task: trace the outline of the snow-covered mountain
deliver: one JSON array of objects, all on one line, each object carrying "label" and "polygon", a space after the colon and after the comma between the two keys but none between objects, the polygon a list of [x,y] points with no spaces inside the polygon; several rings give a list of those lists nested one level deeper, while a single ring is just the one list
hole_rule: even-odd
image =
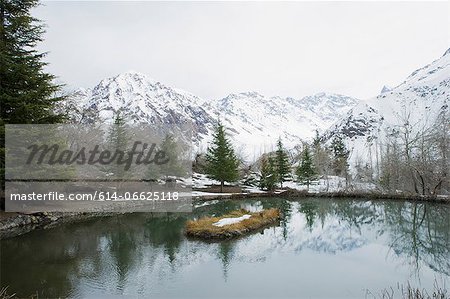
[{"label": "snow-covered mountain", "polygon": [[325,138],[329,139],[336,134],[341,134],[345,137],[352,152],[352,158],[356,159],[377,153],[377,143],[383,142],[386,135],[398,131],[398,127],[407,123],[418,130],[431,126],[439,113],[448,112],[450,99],[450,48],[443,56],[430,64],[413,72],[404,82],[391,90],[385,89],[378,96],[367,101],[362,101],[347,113],[345,117],[330,128],[325,134]]},{"label": "snow-covered mountain", "polygon": [[340,95],[321,93],[298,100],[290,97],[267,97],[255,92],[245,92],[247,93],[232,94],[215,102],[219,114],[232,134],[238,145],[244,145],[247,152],[251,152],[258,156],[264,152],[272,150],[276,140],[281,136],[286,146],[293,146],[313,136],[315,130],[323,131],[329,127],[349,110],[358,103],[357,99]]},{"label": "snow-covered mountain", "polygon": [[381,91],[381,93],[384,93],[392,91],[393,88],[389,86],[385,85],[384,85]]},{"label": "snow-covered mountain", "polygon": [[176,124],[187,120],[191,121],[194,135],[200,140],[210,135],[211,126],[215,119],[211,113],[203,108],[205,102],[193,94],[177,89],[169,87],[145,75],[135,72],[127,72],[102,81],[92,89],[79,89],[65,102],[65,107],[75,123],[96,123],[111,122],[118,111],[128,123]]},{"label": "snow-covered mountain", "polygon": [[278,137],[282,138],[287,146],[292,146],[299,143],[303,139],[312,137],[315,130],[324,131],[344,115],[360,101],[346,96],[325,93],[321,93],[303,98],[298,100],[290,97],[267,97],[255,92],[246,92],[235,94],[231,94],[222,99],[210,100],[205,100],[185,91],[168,86],[145,75],[135,72],[127,72],[111,78],[104,79],[92,89],[79,89],[64,104],[64,109],[68,111],[74,123],[96,123],[111,122],[118,111],[129,123],[149,123],[153,124],[174,123],[185,121],[192,121],[193,133],[193,142],[195,151],[205,151],[208,142],[211,138],[215,122],[219,119],[224,123],[240,153],[246,158],[251,160],[264,152],[272,149]]}]

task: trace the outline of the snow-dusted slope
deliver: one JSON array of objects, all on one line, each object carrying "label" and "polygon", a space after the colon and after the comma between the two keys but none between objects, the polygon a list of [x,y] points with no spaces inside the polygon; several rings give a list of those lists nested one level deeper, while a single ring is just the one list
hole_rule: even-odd
[{"label": "snow-dusted slope", "polygon": [[321,93],[300,99],[277,97],[267,97],[255,92],[245,92],[247,93],[232,94],[218,101],[216,106],[223,120],[239,145],[245,146],[246,152],[253,153],[257,156],[272,149],[276,140],[281,137],[287,146],[293,146],[305,139],[311,138],[316,130],[322,131],[329,127],[338,119],[344,116],[346,112],[358,103],[356,99],[340,95]]},{"label": "snow-dusted slope", "polygon": [[376,152],[376,142],[382,142],[387,133],[395,132],[399,127],[407,122],[414,128],[419,129],[431,126],[439,113],[448,108],[450,97],[450,48],[441,58],[424,67],[413,72],[406,80],[396,87],[390,90],[386,90],[376,97],[360,103],[352,109],[348,113],[342,120],[338,122],[325,134],[326,138],[330,138],[335,134],[343,134],[346,138],[348,144],[353,151],[352,155],[354,159],[367,156],[371,151]]},{"label": "snow-dusted slope", "polygon": [[193,126],[193,140],[195,151],[205,151],[207,144],[211,139],[214,123],[220,118],[226,127],[240,153],[247,159],[251,160],[264,152],[272,149],[278,137],[282,138],[287,146],[292,146],[299,143],[303,139],[312,137],[315,130],[324,131],[334,122],[345,115],[350,109],[358,103],[356,99],[340,95],[322,93],[300,99],[276,97],[267,97],[255,92],[248,92],[230,95],[222,99],[216,100],[204,100],[188,92],[170,87],[147,76],[136,72],[127,72],[114,77],[103,80],[92,89],[81,89],[75,92],[71,98],[65,102],[65,108],[70,114],[74,122],[90,123],[95,122],[111,122],[116,112],[120,111],[125,120],[131,123],[150,123],[154,124],[169,123],[178,123],[182,121],[191,121]]},{"label": "snow-dusted slope", "polygon": [[177,124],[186,120],[191,121],[195,138],[194,142],[198,147],[198,141],[210,135],[212,125],[215,120],[212,114],[204,109],[204,101],[197,96],[181,90],[169,87],[145,75],[135,72],[127,72],[114,77],[103,80],[92,89],[79,89],[65,104],[75,122],[89,123],[98,122],[111,122],[118,111],[125,120],[130,123],[171,124]]}]

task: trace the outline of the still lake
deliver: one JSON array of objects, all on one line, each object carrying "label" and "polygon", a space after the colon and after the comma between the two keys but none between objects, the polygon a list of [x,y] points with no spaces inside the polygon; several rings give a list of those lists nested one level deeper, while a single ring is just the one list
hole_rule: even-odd
[{"label": "still lake", "polygon": [[[382,290],[391,287],[396,291],[399,283],[432,290],[434,282],[449,289],[450,281],[450,205],[401,201],[378,201],[313,198],[303,199],[262,198],[236,201],[216,201],[198,204],[192,213],[166,214],[137,213],[92,219],[84,222],[63,225],[50,230],[37,230],[21,236],[1,241],[1,284],[20,297],[38,294],[39,298],[70,297],[74,298],[165,297],[198,298],[286,297],[305,298],[369,298],[378,297]],[[235,209],[244,208],[254,211],[277,206],[283,213],[281,224],[236,240],[211,243],[188,239],[183,235],[184,221],[204,215],[220,215]]]}]

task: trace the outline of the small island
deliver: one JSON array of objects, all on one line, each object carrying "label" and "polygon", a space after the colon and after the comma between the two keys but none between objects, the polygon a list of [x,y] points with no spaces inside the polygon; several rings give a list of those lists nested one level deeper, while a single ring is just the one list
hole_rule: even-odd
[{"label": "small island", "polygon": [[244,209],[234,211],[219,217],[204,217],[197,220],[191,220],[187,222],[185,232],[187,236],[192,237],[210,240],[220,240],[238,237],[251,232],[256,231],[267,226],[277,223],[281,217],[281,212],[277,209],[273,208],[257,212],[250,212]]}]

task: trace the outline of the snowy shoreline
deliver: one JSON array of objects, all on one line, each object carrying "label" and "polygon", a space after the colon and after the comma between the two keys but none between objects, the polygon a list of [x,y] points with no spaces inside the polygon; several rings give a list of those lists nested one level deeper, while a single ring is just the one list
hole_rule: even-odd
[{"label": "snowy shoreline", "polygon": [[450,196],[423,196],[419,195],[397,194],[358,191],[348,192],[343,191],[331,192],[312,192],[290,189],[286,189],[284,190],[276,190],[272,192],[244,193],[213,193],[209,192],[195,191],[195,195],[193,195],[193,200],[202,201],[210,201],[224,199],[245,199],[263,197],[275,197],[304,198],[308,197],[327,198],[348,198],[364,200],[395,200],[418,201],[435,202],[439,203],[450,204]]},{"label": "snowy shoreline", "polygon": [[[450,204],[450,196],[425,196],[398,194],[387,194],[371,192],[346,192],[342,191],[336,192],[309,192],[298,190],[286,189],[284,190],[275,190],[274,192],[224,193],[215,193],[199,191],[194,191],[192,199],[198,203],[193,202],[193,208],[200,208],[208,205],[207,202],[215,203],[221,200],[236,200],[258,198],[265,197],[282,198],[331,198],[336,199],[340,198],[344,199],[367,200],[396,200],[426,202],[433,202],[443,204]],[[97,212],[95,213],[40,213],[33,215],[19,214],[0,220],[0,239],[15,237],[27,233],[36,229],[43,229],[52,228],[64,223],[84,221],[96,217],[112,216],[117,213],[111,212]]]}]

